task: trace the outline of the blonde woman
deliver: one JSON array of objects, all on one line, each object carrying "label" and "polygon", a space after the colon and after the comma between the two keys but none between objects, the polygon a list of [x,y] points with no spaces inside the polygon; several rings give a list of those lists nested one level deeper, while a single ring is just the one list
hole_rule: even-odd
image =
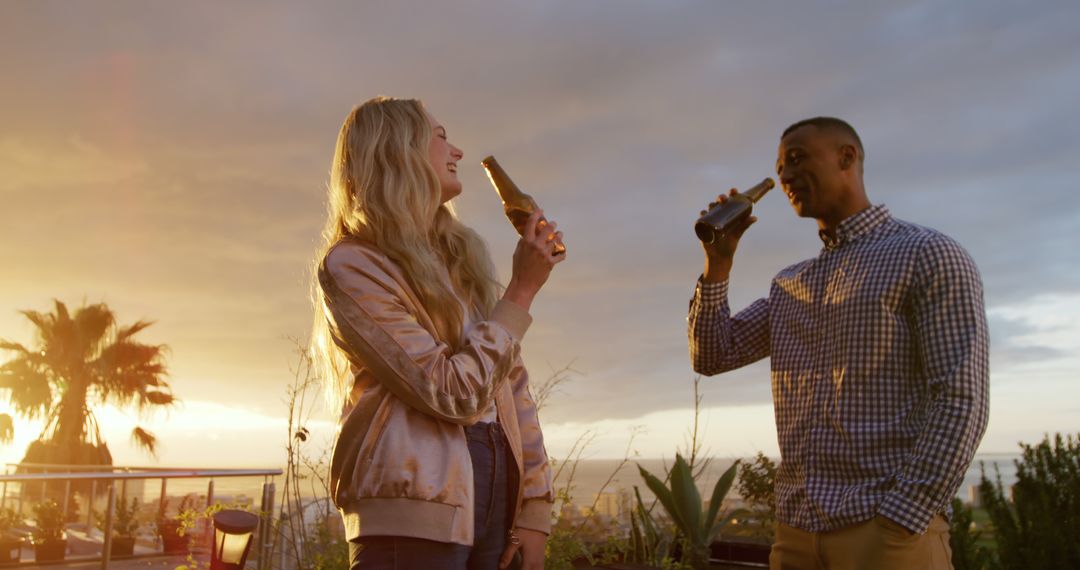
[{"label": "blonde woman", "polygon": [[534,214],[514,252],[512,278],[501,295],[486,246],[478,235],[457,220],[446,203],[463,191],[456,171],[463,152],[448,141],[446,129],[417,101],[379,97],[357,107],[346,117],[337,141],[329,188],[329,213],[317,273],[314,347],[341,413],[331,465],[331,492],[345,522],[352,568],[481,569],[506,568],[519,552],[524,569],[541,569],[551,517],[552,483],[536,411],[519,346],[531,320],[528,309],[554,267],[566,257],[553,251],[563,234]]}]

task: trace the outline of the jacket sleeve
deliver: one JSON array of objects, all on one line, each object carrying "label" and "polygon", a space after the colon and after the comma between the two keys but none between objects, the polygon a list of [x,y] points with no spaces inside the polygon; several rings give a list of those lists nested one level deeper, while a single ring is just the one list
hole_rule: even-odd
[{"label": "jacket sleeve", "polygon": [[475,323],[464,337],[457,352],[422,325],[406,304],[403,287],[385,268],[385,261],[356,246],[332,249],[320,266],[319,279],[325,298],[325,310],[335,342],[354,361],[368,368],[397,397],[415,409],[442,420],[469,426],[490,405],[498,387],[506,379],[520,352],[520,341],[532,320],[527,311],[508,301],[499,301],[488,320]]},{"label": "jacket sleeve", "polygon": [[514,526],[550,534],[552,522],[552,509],[554,500],[552,474],[544,443],[535,403],[529,387],[528,376],[523,363],[519,361],[520,373],[513,375],[512,388],[522,443],[523,463],[523,497],[522,507]]}]

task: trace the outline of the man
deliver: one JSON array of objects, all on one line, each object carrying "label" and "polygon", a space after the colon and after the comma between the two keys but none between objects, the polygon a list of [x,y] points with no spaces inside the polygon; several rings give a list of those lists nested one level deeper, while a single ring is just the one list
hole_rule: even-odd
[{"label": "man", "polygon": [[984,432],[988,416],[988,339],[980,276],[971,258],[956,242],[936,231],[895,219],[884,206],[870,204],[863,183],[864,150],[855,129],[840,119],[820,117],[797,122],[783,132],[776,166],[781,185],[797,215],[816,219],[824,246],[818,256],[786,268],[773,279],[769,295],[732,317],[727,301],[728,279],[739,238],[756,219],[751,218],[705,247],[706,263],[689,310],[689,340],[693,368],[710,376],[771,357],[772,386],[781,458],[776,484],[778,528],[770,559],[772,569],[892,569],[951,568],[947,518],[949,501],[955,495]]}]

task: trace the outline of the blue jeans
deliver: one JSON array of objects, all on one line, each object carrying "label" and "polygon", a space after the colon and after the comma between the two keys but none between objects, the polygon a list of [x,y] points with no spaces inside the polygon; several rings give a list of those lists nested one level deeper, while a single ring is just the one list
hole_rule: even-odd
[{"label": "blue jeans", "polygon": [[505,436],[498,423],[479,423],[464,428],[472,463],[474,480],[474,545],[468,546],[409,537],[389,536],[362,537],[349,543],[351,569],[404,570],[495,570],[506,543],[510,512],[508,453]]}]

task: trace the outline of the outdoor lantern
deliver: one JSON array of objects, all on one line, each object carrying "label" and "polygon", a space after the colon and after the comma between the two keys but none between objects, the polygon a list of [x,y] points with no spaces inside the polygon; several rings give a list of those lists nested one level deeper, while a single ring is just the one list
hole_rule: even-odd
[{"label": "outdoor lantern", "polygon": [[259,518],[255,515],[246,511],[234,510],[221,510],[213,516],[214,530],[214,544],[211,556],[210,570],[239,570],[243,569],[252,541],[252,536],[259,523]]}]

